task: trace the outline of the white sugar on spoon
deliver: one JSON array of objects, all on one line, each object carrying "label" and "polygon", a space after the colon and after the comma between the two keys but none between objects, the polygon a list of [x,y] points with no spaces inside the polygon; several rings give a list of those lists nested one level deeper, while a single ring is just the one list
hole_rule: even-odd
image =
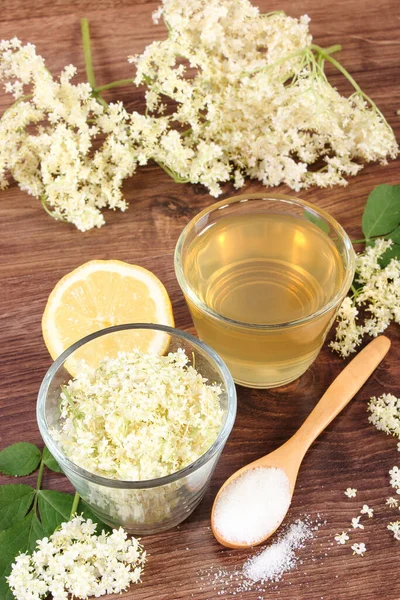
[{"label": "white sugar on spoon", "polygon": [[[288,478],[283,470],[279,468],[264,468],[260,467],[246,471],[238,477],[227,487],[222,491],[214,511],[214,525],[218,532],[223,532],[224,538],[234,543],[243,543],[250,545],[258,542],[261,537],[265,537],[279,526],[287,512],[291,501],[290,483]],[[246,516],[243,515],[243,507],[246,507]]]},{"label": "white sugar on spoon", "polygon": [[294,436],[278,449],[240,469],[229,478],[221,488],[214,502],[211,518],[212,530],[217,540],[223,545],[233,548],[244,548],[261,543],[271,536],[283,520],[289,507],[294,490],[298,472],[305,453],[316,438],[348,403],[370,376],[383,359],[390,347],[390,342],[384,335],[375,339],[350,362],[329,387],[309,416]]}]

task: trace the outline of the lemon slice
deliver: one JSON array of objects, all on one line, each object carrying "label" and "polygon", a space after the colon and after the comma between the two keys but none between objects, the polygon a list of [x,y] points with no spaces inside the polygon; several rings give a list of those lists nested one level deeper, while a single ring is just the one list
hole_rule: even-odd
[{"label": "lemon slice", "polygon": [[[45,343],[52,358],[56,359],[70,345],[89,334],[109,326],[131,323],[155,323],[174,326],[171,303],[167,291],[159,279],[151,272],[141,267],[115,260],[94,260],[86,263],[64,276],[56,285],[48,299],[42,319],[42,330]],[[84,345],[72,355],[66,364],[69,372],[74,375],[76,362],[83,359],[90,365],[96,367],[105,356],[116,356],[119,351],[127,351],[137,348],[144,352],[163,354],[169,345],[169,335],[164,332],[147,330],[127,330],[100,337]]]}]

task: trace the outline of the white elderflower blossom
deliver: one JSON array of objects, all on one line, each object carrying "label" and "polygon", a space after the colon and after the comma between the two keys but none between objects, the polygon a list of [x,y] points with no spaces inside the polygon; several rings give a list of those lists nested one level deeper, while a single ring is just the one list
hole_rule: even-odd
[{"label": "white elderflower blossom", "polygon": [[389,469],[390,481],[390,485],[395,489],[397,494],[400,494],[400,469],[396,466],[394,466],[390,471]]},{"label": "white elderflower blossom", "polygon": [[[0,121],[0,189],[8,186],[6,174],[10,173],[22,189],[41,200],[46,210],[56,219],[71,222],[82,231],[101,226],[105,221],[100,209],[106,208],[126,210],[127,205],[121,193],[122,181],[135,171],[138,160],[137,144],[133,143],[129,128],[132,118],[120,103],[110,105],[107,110],[93,97],[91,87],[88,83],[72,84],[71,80],[77,70],[72,64],[65,67],[58,80],[54,80],[45,66],[43,58],[37,55],[34,46],[30,44],[24,46],[17,40],[2,43],[0,49],[0,81],[10,78],[15,81],[5,89],[15,95],[18,83],[18,96],[22,95],[22,88],[27,85],[30,93],[24,96],[4,113]],[[97,143],[100,135],[103,143]]]},{"label": "white elderflower blossom", "polygon": [[357,491],[357,489],[355,488],[350,488],[350,487],[346,489],[344,493],[348,498],[351,498],[356,497]]},{"label": "white elderflower blossom", "polygon": [[119,593],[127,589],[131,583],[139,583],[146,558],[146,554],[136,538],[128,538],[126,533],[122,528],[113,530],[111,534],[101,533],[98,537],[95,533],[96,527],[90,519],[86,521],[79,515],[70,521],[62,524],[49,538],[45,537],[37,542],[36,549],[31,555],[25,553],[17,556],[10,575],[7,580],[16,600],[40,600],[50,594],[54,600],[66,600],[69,596],[85,600],[91,596],[99,597],[106,594]]},{"label": "white elderflower blossom", "polygon": [[336,534],[334,538],[337,543],[340,544],[344,544],[350,539],[348,534],[345,532],[340,533],[342,534]]},{"label": "white elderflower blossom", "polygon": [[368,409],[371,414],[368,419],[377,429],[394,436],[400,439],[400,399],[391,394],[384,393],[379,398],[371,397],[368,405]]},{"label": "white elderflower blossom", "polygon": [[[373,246],[367,247],[363,253],[356,255],[356,270],[355,281],[359,286],[357,290],[353,291],[353,296],[345,298],[338,312],[338,323],[335,340],[330,343],[331,348],[341,354],[344,358],[356,351],[356,347],[360,344],[364,335],[375,337],[384,331],[392,321],[400,324],[400,260],[392,258],[388,265],[382,269],[379,263],[380,258],[392,245],[392,241],[378,238]],[[357,322],[358,308],[363,308],[368,317],[362,322]]]},{"label": "white elderflower blossom", "polygon": [[351,523],[353,529],[358,529],[356,528],[364,529],[364,527],[360,522],[360,516],[354,518],[352,518]]},{"label": "white elderflower blossom", "polygon": [[374,513],[374,509],[369,507],[368,505],[364,504],[360,512],[362,513],[360,514],[367,514],[369,518],[372,518]]},{"label": "white elderflower blossom", "polygon": [[359,555],[363,556],[367,549],[365,544],[363,543],[357,544],[359,543],[356,543],[352,545],[351,548],[353,550],[353,554]]},{"label": "white elderflower blossom", "polygon": [[105,358],[95,370],[83,362],[76,378],[63,387],[60,406],[61,414],[60,430],[53,432],[69,459],[89,471],[103,476],[124,480],[139,480],[156,478],[171,474],[194,462],[214,443],[222,423],[223,412],[219,402],[220,386],[207,384],[205,379],[190,365],[184,350],[180,349],[176,352],[163,356],[144,354],[138,350],[120,353],[117,358]]},{"label": "white elderflower blossom", "polygon": [[393,536],[395,539],[400,541],[400,521],[395,521],[397,522],[391,522],[387,525],[387,529],[391,531],[393,534]]},{"label": "white elderflower blossom", "polygon": [[398,507],[399,503],[399,502],[396,498],[392,497],[388,497],[390,498],[387,498],[386,503],[389,507],[396,508]]},{"label": "white elderflower blossom", "polygon": [[337,318],[337,325],[335,341],[330,343],[330,347],[344,357],[346,357],[351,353],[356,351],[356,347],[362,342],[362,333],[356,321],[358,311],[350,297],[346,297],[343,301],[338,311]]}]

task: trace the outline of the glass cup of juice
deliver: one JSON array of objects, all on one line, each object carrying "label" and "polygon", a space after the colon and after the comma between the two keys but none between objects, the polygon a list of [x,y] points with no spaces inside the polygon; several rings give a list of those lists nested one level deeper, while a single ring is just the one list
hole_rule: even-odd
[{"label": "glass cup of juice", "polygon": [[177,279],[186,299],[199,337],[219,353],[229,368],[236,383],[253,388],[266,388],[284,385],[298,378],[311,364],[317,356],[339,308],[352,283],[355,266],[355,256],[351,242],[343,228],[329,214],[308,202],[282,195],[271,195],[260,193],[234,197],[217,203],[200,212],[185,228],[181,234],[175,250],[175,268]]}]

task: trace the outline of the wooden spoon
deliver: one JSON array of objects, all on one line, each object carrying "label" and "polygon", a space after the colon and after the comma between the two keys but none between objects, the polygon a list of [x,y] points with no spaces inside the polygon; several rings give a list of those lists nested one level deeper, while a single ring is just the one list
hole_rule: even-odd
[{"label": "wooden spoon", "polygon": [[[364,348],[342,371],[329,387],[301,427],[289,440],[276,450],[236,471],[223,485],[215,498],[211,518],[212,530],[218,542],[225,546],[232,548],[244,548],[262,543],[272,535],[280,525],[286,515],[286,512],[276,527],[263,537],[251,543],[234,543],[224,538],[215,526],[215,508],[221,493],[238,477],[255,468],[278,468],[283,470],[289,481],[291,498],[293,494],[299,469],[305,454],[312,443],[318,436],[348,403],[367,380],[386,355],[390,347],[390,340],[383,335],[375,339]],[[246,515],[246,507],[241,507],[242,512]]]}]

